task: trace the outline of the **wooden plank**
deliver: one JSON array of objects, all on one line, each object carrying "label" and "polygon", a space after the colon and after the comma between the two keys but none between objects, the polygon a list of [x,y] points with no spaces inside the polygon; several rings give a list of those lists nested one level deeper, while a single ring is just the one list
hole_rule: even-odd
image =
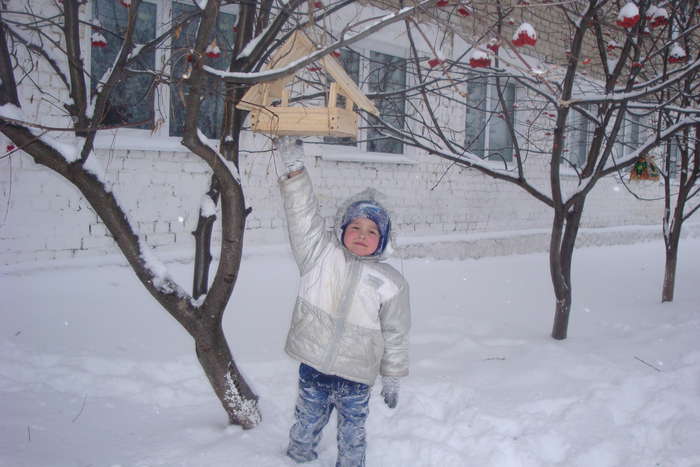
[{"label": "wooden plank", "polygon": [[251,121],[253,131],[273,135],[318,136],[356,137],[357,125],[357,114],[339,108],[337,114],[331,116],[325,108],[288,108],[271,108],[257,113]]},{"label": "wooden plank", "polygon": [[379,112],[375,105],[369,100],[354,82],[347,74],[338,61],[328,55],[322,58],[322,63],[324,67],[339,85],[342,89],[342,93],[346,95],[362,109],[379,117]]},{"label": "wooden plank", "polygon": [[[280,68],[310,53],[315,48],[310,40],[300,31],[296,31],[287,41],[278,48],[272,56],[269,62],[262,67],[262,71],[271,69]],[[244,96],[241,103],[236,108],[246,110],[252,110],[257,107],[265,104],[262,100],[263,94],[262,87],[266,85],[271,88],[269,94],[270,98],[281,98],[282,94],[282,89],[294,78],[294,74],[292,73],[270,83],[262,83],[252,86]]]},{"label": "wooden plank", "polygon": [[338,96],[337,90],[338,86],[336,82],[332,82],[330,86],[328,102],[328,109],[332,109],[336,108],[337,102],[337,94]]},{"label": "wooden plank", "polygon": [[241,100],[236,107],[237,109],[253,111],[260,108],[263,104],[263,95],[264,91],[262,85],[255,85],[248,90],[244,95]]}]

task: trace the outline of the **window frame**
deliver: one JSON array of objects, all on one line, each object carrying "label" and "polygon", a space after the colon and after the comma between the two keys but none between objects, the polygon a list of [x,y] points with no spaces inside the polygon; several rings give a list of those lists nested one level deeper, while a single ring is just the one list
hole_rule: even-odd
[{"label": "window frame", "polygon": [[[478,111],[470,105],[469,98],[473,93],[469,88],[470,84],[481,81],[480,87],[484,89],[483,95],[484,109],[477,109],[481,115],[476,115],[479,120],[480,134],[479,139],[483,139],[483,145],[466,149],[477,156],[486,163],[502,169],[504,163],[509,167],[515,162],[515,146],[509,134],[508,137],[511,143],[509,158],[497,157],[491,150],[492,129],[496,126],[500,126],[499,122],[492,119],[496,117],[492,105],[497,105],[498,97],[496,88],[497,84],[496,77],[474,73],[467,84],[467,97],[464,105],[465,109],[464,120],[465,139],[464,143],[466,148],[468,142],[467,138],[472,136],[467,127],[470,121],[469,113]],[[510,108],[506,110],[512,120],[514,128],[517,132],[516,110],[519,98],[519,88],[516,83],[502,76],[499,80],[507,82],[501,84],[502,90],[512,89],[512,100]],[[504,95],[507,104],[508,96]],[[485,121],[485,128],[481,128]]]},{"label": "window frame", "polygon": [[[99,149],[114,149],[181,151],[187,149],[181,144],[182,136],[173,136],[169,135],[172,109],[171,96],[171,86],[165,83],[160,83],[154,92],[154,129],[138,129],[125,127],[98,131],[95,140],[95,147]],[[143,3],[148,3],[156,6],[155,32],[156,37],[169,27],[171,22],[175,3],[190,4],[185,0],[143,0]],[[172,67],[169,63],[172,45],[172,41],[169,36],[155,51],[155,58],[156,68],[165,63],[164,71],[170,74]],[[84,34],[83,43],[84,50],[90,51],[85,58],[85,65],[87,70],[92,70],[92,48],[90,34]],[[98,18],[94,14],[94,2],[90,1],[86,10],[86,20],[91,22]],[[222,6],[221,11],[228,14],[239,15],[239,8],[237,4]],[[207,142],[211,144],[218,144],[218,139],[207,138]]]},{"label": "window frame", "polygon": [[[680,174],[681,154],[679,142],[676,136],[674,134],[668,141],[664,147],[664,168],[669,180],[674,181],[680,180]],[[670,167],[666,165],[668,161]]]},{"label": "window frame", "polygon": [[[622,126],[618,134],[618,139],[614,144],[615,159],[620,160],[636,150],[640,143],[642,135],[643,117],[640,115],[631,113],[628,111],[622,123]],[[634,136],[630,140],[628,132],[631,128]]]},{"label": "window frame", "polygon": [[[572,122],[566,126],[566,140],[564,146],[566,150],[565,155],[560,161],[560,165],[564,173],[571,170],[573,174],[578,175],[578,170],[585,166],[592,139],[593,133],[590,127],[591,123],[589,119],[581,112],[571,109],[569,113],[568,122]],[[572,146],[575,145],[580,149],[581,147],[586,148],[581,152],[576,154],[575,160],[569,156],[573,153]],[[593,108],[592,104],[582,104],[581,106],[585,112],[591,113]],[[580,122],[585,122],[585,127],[581,128]]]},{"label": "window frame", "polygon": [[[342,162],[366,162],[412,164],[417,164],[415,148],[403,143],[403,153],[371,152],[368,148],[369,144],[367,140],[369,128],[359,128],[357,140],[354,145],[335,144],[327,142],[322,136],[318,145],[306,145],[307,152],[314,151],[313,146],[318,146],[321,159]],[[360,55],[359,72],[359,82],[358,86],[363,93],[369,94],[370,52],[375,52],[400,58],[406,61],[407,70],[405,77],[406,86],[410,86],[411,74],[407,69],[411,66],[407,48],[375,40],[370,41],[365,39],[349,48]],[[404,116],[408,115],[406,102],[404,99]],[[360,117],[359,126],[362,127],[364,122]],[[404,127],[408,124],[405,118]]]}]

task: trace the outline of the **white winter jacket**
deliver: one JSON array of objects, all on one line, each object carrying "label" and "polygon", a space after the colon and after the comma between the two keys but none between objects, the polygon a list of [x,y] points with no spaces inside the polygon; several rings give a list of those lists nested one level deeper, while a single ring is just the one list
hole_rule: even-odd
[{"label": "white winter jacket", "polygon": [[292,178],[279,180],[288,226],[291,247],[301,275],[299,290],[285,349],[290,356],[326,374],[335,375],[372,386],[378,374],[386,376],[404,376],[408,374],[408,339],[410,323],[410,313],[408,284],[400,273],[390,265],[382,263],[375,257],[359,257],[348,251],[333,232],[326,228],[306,170]]}]

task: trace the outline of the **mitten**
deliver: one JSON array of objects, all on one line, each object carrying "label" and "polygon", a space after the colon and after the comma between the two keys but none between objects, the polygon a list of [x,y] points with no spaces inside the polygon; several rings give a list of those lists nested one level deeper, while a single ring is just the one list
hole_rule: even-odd
[{"label": "mitten", "polygon": [[277,150],[286,168],[286,172],[287,174],[304,169],[303,156],[304,156],[303,141],[297,137],[287,136],[281,136],[276,141]]},{"label": "mitten", "polygon": [[385,404],[392,409],[396,407],[398,400],[398,396],[400,384],[399,377],[389,376],[382,376],[382,386],[381,395],[383,396]]}]

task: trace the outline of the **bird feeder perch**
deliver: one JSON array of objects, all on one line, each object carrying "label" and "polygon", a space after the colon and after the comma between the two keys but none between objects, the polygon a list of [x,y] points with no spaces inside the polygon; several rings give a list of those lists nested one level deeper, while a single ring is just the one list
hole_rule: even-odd
[{"label": "bird feeder perch", "polygon": [[[320,71],[326,71],[334,81],[330,85],[326,107],[290,106],[287,85],[291,83],[294,76],[288,75],[274,81],[256,84],[244,95],[237,108],[251,112],[251,128],[253,132],[268,134],[274,136],[327,136],[356,138],[358,129],[358,114],[353,111],[353,105],[379,117],[379,112],[375,105],[366,97],[344,70],[341,64],[329,54],[319,59]],[[317,49],[303,32],[297,31],[274,53],[265,69],[268,71],[281,68],[312,53]],[[338,107],[338,96],[344,96],[344,107]]]}]

